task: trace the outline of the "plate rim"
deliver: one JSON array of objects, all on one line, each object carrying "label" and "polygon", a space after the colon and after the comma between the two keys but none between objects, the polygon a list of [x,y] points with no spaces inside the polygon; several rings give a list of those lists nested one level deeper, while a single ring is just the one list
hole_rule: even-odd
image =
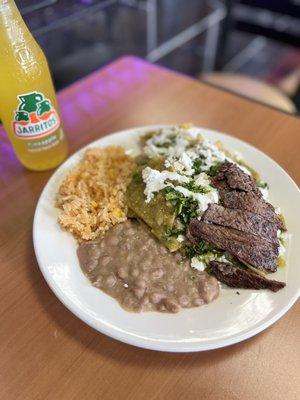
[{"label": "plate rim", "polygon": [[[36,237],[37,223],[37,213],[44,195],[59,172],[64,169],[66,164],[71,162],[85,150],[96,145],[102,140],[110,136],[122,134],[138,133],[139,130],[141,134],[146,130],[152,130],[159,129],[176,125],[177,124],[156,124],[152,125],[139,126],[113,132],[107,134],[90,142],[77,150],[72,154],[55,170],[46,183],[39,197],[34,213],[32,234],[33,238],[33,245],[35,254],[39,268],[48,285],[60,302],[72,313],[93,329],[114,339],[124,343],[149,350],[180,353],[187,352],[194,352],[211,350],[226,347],[241,342],[254,336],[268,328],[276,322],[295,304],[299,297],[300,293],[300,287],[291,298],[273,317],[253,328],[249,328],[243,333],[237,333],[232,337],[221,339],[216,339],[211,342],[200,342],[194,341],[180,342],[180,346],[177,346],[178,340],[156,339],[151,339],[112,327],[102,322],[98,321],[98,325],[79,309],[52,280],[46,269],[41,261]],[[298,192],[300,196],[300,190],[298,186],[286,171],[274,160],[268,155],[261,150],[249,143],[232,135],[208,128],[195,126],[203,131],[203,133],[216,133],[236,141],[250,148],[276,165]]]}]

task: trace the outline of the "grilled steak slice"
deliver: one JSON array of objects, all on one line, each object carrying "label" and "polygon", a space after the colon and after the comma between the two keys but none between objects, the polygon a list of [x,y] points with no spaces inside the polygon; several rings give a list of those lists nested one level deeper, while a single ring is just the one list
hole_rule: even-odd
[{"label": "grilled steak slice", "polygon": [[252,192],[258,196],[256,197],[262,197],[262,194],[257,186],[255,181],[252,176],[245,173],[235,164],[225,161],[218,171],[218,173],[212,180],[213,185],[217,188],[222,189],[228,189],[237,190],[245,192]]},{"label": "grilled steak slice", "polygon": [[220,168],[216,176],[212,178],[212,184],[219,190],[220,200],[223,206],[228,208],[245,210],[258,214],[276,225],[278,229],[284,230],[286,229],[283,223],[276,214],[273,206],[265,201],[252,176],[246,174],[235,164],[226,161]]},{"label": "grilled steak slice", "polygon": [[207,222],[213,223],[219,225],[236,229],[244,232],[249,233],[260,236],[269,241],[272,241],[278,243],[277,232],[277,225],[265,219],[261,216],[252,212],[227,208],[225,208],[219,205],[211,203],[208,208],[205,212],[202,217],[202,221]]},{"label": "grilled steak slice", "polygon": [[235,267],[229,263],[215,261],[209,263],[212,272],[219,281],[225,283],[227,286],[236,288],[257,289],[268,289],[274,292],[276,292],[287,285],[283,282],[273,280],[269,280],[261,276],[250,271]]},{"label": "grilled steak slice", "polygon": [[277,229],[286,230],[283,222],[278,216],[275,212],[274,207],[269,203],[265,202],[263,198],[258,198],[255,194],[243,192],[222,190],[219,193],[221,202],[223,206],[228,208],[237,209],[248,211],[255,213],[261,216],[277,226]]},{"label": "grilled steak slice", "polygon": [[244,232],[234,229],[207,223],[195,219],[190,222],[188,228],[187,235],[192,243],[198,243],[200,239],[204,240],[223,250],[227,251],[236,257],[241,261],[249,264],[259,269],[268,271],[269,272],[275,272],[277,268],[276,265],[276,261],[279,251],[279,247],[278,243],[270,242],[265,240],[259,236]]}]

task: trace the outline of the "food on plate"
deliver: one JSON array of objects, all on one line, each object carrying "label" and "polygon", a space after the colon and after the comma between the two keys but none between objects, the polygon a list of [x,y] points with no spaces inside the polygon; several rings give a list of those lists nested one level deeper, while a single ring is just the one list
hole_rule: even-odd
[{"label": "food on plate", "polygon": [[229,228],[224,226],[211,223],[207,223],[201,220],[193,219],[189,225],[188,230],[188,237],[191,242],[197,244],[200,239],[210,243],[222,250],[227,251],[242,262],[247,263],[257,268],[269,272],[273,272],[277,270],[276,262],[279,252],[279,242],[268,241],[268,240],[251,233],[246,233],[240,230]]},{"label": "food on plate", "polygon": [[215,261],[211,261],[210,264],[211,270],[220,282],[224,282],[227,286],[236,288],[257,289],[268,289],[274,292],[276,292],[284,287],[285,287],[285,283],[273,280],[270,280],[253,272],[249,270],[234,267],[232,264],[224,262]]},{"label": "food on plate", "polygon": [[[277,261],[279,254],[280,243],[277,234],[278,230],[285,230],[284,224],[271,205],[264,200],[262,194],[254,180],[253,177],[240,170],[238,166],[226,161],[220,168],[213,180],[213,185],[219,189],[220,197],[220,203],[223,204],[224,193],[226,193],[227,198],[234,193],[244,194],[244,202],[237,201],[230,204],[231,207],[225,207],[221,205],[210,204],[208,208],[201,217],[201,220],[193,219],[188,226],[188,237],[192,243],[196,243],[200,240],[204,240],[233,255],[240,261],[267,272],[274,272],[277,268]],[[247,197],[254,199],[260,206],[252,211],[246,211],[243,204],[248,204]]]},{"label": "food on plate", "polygon": [[268,202],[268,185],[237,153],[229,151],[221,142],[213,143],[201,134],[201,129],[190,125],[166,127],[150,132],[140,138],[140,153],[134,158],[130,156],[120,147],[88,150],[79,164],[64,180],[59,190],[57,204],[62,210],[58,222],[79,240],[78,255],[82,270],[94,285],[114,298],[128,311],[153,311],[176,312],[183,308],[194,307],[213,301],[220,294],[218,281],[230,287],[250,289],[268,289],[275,292],[284,287],[285,283],[268,279],[265,275],[276,271],[278,266],[283,265],[287,236],[285,223],[280,211]]},{"label": "food on plate", "polygon": [[239,210],[250,211],[261,216],[266,220],[274,224],[274,226],[281,230],[285,230],[284,222],[281,216],[275,213],[274,207],[264,199],[263,194],[252,177],[241,170],[238,166],[226,161],[219,170],[217,174],[212,180],[213,184],[219,191],[221,203],[226,207]]},{"label": "food on plate", "polygon": [[223,226],[236,229],[243,232],[252,234],[257,235],[264,239],[268,240],[272,242],[278,242],[277,233],[277,226],[259,215],[253,212],[235,209],[226,208],[220,205],[214,204],[210,204],[208,208],[205,212],[202,217],[202,221],[208,223],[212,223]]},{"label": "food on plate", "polygon": [[[177,212],[175,205],[165,201],[164,193],[157,193],[150,203],[146,203],[145,200],[144,185],[142,177],[142,172],[145,167],[144,163],[145,159],[138,159],[137,162],[138,166],[135,171],[126,192],[126,203],[129,208],[129,212],[143,221],[151,228],[151,232],[171,251],[175,251],[179,249],[180,243],[171,236],[173,235],[165,235],[166,231],[171,230],[174,224]],[[147,165],[151,165],[152,168],[158,169],[163,167],[163,163],[158,160],[147,160]]]},{"label": "food on plate", "polygon": [[69,173],[60,186],[57,198],[57,206],[62,210],[59,215],[58,221],[61,226],[80,240],[92,240],[98,237],[115,224],[126,220],[126,207],[124,201],[124,195],[134,167],[134,162],[132,158],[126,154],[122,147],[111,146],[106,148],[96,148],[87,150],[79,164]]},{"label": "food on plate", "polygon": [[177,312],[181,308],[197,306],[210,302],[218,296],[219,290],[217,279],[204,272],[191,269],[189,261],[179,252],[169,252],[150,232],[146,226],[133,219],[115,226],[107,232],[103,238],[95,241],[82,242],[78,248],[78,255],[82,268],[95,287],[99,288],[117,300],[127,311],[160,311]]}]

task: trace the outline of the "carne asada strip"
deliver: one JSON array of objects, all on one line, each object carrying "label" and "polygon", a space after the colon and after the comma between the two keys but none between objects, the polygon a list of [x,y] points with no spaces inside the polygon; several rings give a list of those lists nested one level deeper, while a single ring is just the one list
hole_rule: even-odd
[{"label": "carne asada strip", "polygon": [[239,209],[252,212],[260,215],[271,222],[276,224],[277,229],[285,230],[286,229],[282,220],[277,215],[273,206],[264,200],[260,191],[253,177],[245,173],[235,164],[226,161],[220,168],[216,176],[212,178],[212,183],[219,191],[221,204],[225,207],[236,209]]},{"label": "carne asada strip", "polygon": [[251,233],[258,236],[262,237],[267,240],[278,243],[277,232],[277,225],[265,219],[261,216],[252,212],[227,208],[216,204],[211,203],[208,208],[203,215],[201,221],[208,222],[227,227],[236,229],[247,233]]},{"label": "carne asada strip", "polygon": [[219,281],[225,283],[227,286],[236,288],[257,289],[268,289],[274,292],[276,292],[287,285],[283,282],[272,280],[267,279],[259,275],[244,269],[238,268],[229,263],[215,261],[211,261],[209,265],[213,274]]},{"label": "carne asada strip", "polygon": [[254,193],[258,197],[262,197],[262,194],[257,186],[255,181],[252,176],[245,173],[235,164],[225,161],[218,171],[218,173],[212,180],[213,185],[217,188],[224,189],[238,190],[245,192],[250,192]]},{"label": "carne asada strip", "polygon": [[269,272],[275,272],[277,269],[276,262],[279,252],[279,247],[278,243],[270,242],[265,240],[259,236],[229,228],[213,224],[209,224],[193,218],[188,227],[187,236],[192,243],[197,244],[200,239],[204,240],[220,249],[227,251],[236,257],[241,261],[249,264],[259,269]]},{"label": "carne asada strip", "polygon": [[263,198],[259,198],[252,193],[240,192],[236,191],[220,190],[219,193],[221,202],[224,207],[243,210],[250,211],[259,215],[271,222],[277,225],[277,229],[286,230],[282,220],[278,216],[275,212],[274,207],[269,203],[265,202]]}]

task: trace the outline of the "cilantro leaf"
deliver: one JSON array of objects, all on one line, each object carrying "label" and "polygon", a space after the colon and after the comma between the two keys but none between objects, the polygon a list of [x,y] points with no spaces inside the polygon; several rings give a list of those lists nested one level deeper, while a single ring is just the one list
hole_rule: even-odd
[{"label": "cilantro leaf", "polygon": [[219,170],[219,169],[223,163],[223,162],[218,161],[218,162],[209,168],[208,172],[207,170],[207,176],[208,174],[211,178],[212,177],[216,176]]}]

